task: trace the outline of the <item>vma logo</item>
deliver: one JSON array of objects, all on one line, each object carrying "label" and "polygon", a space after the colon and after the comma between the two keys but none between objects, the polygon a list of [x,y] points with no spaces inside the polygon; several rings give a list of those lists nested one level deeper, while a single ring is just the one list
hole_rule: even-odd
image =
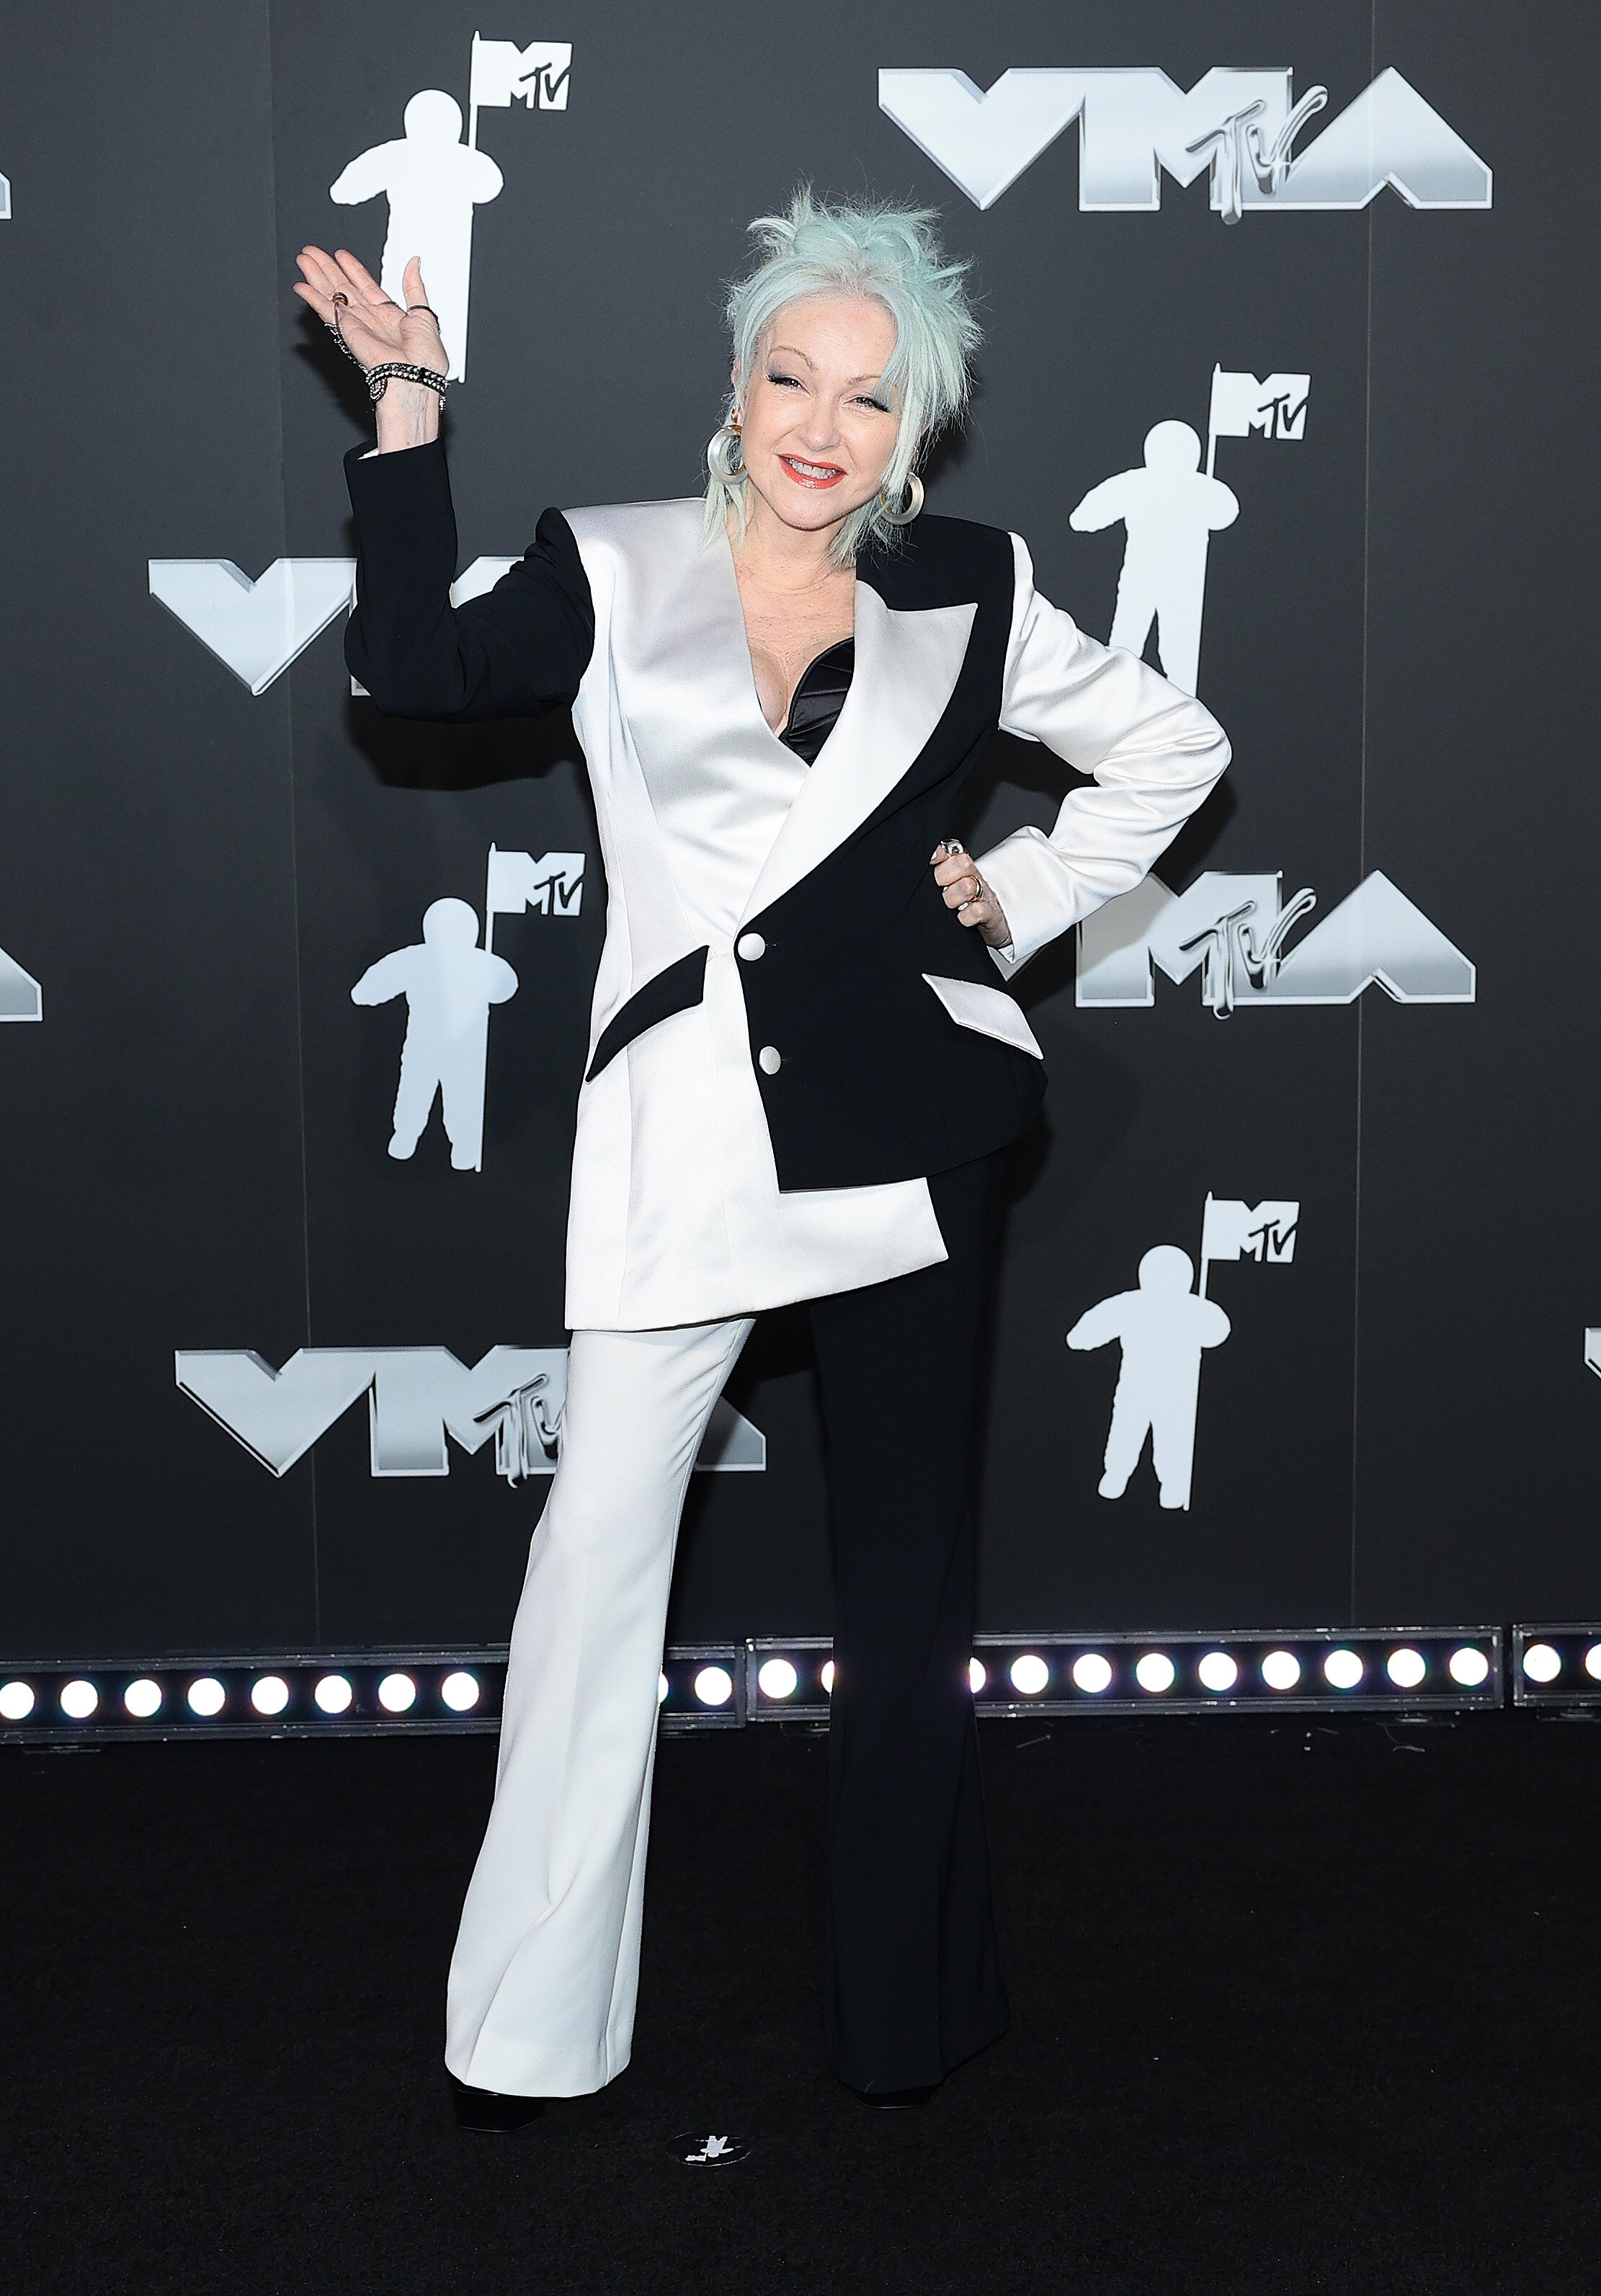
[{"label": "vma logo", "polygon": [[[282,1477],[347,1410],[367,1398],[372,1474],[376,1478],[447,1475],[447,1436],[470,1455],[494,1439],[496,1472],[511,1483],[553,1472],[560,1455],[568,1351],[497,1345],[471,1367],[441,1347],[299,1349],[277,1371],[252,1350],[178,1351],[175,1357],[176,1384],[274,1477]],[[761,1472],[766,1465],[764,1436],[723,1398],[718,1400],[695,1464],[699,1471]]]},{"label": "vma logo", "polygon": [[1488,209],[1491,203],[1491,170],[1397,70],[1387,69],[1298,154],[1293,147],[1305,121],[1327,104],[1327,89],[1317,86],[1295,102],[1291,70],[1213,68],[1187,92],[1160,70],[1012,69],[983,92],[966,73],[952,69],[880,70],[879,107],[982,209],[988,209],[1071,123],[1079,124],[1079,206],[1082,212],[1148,213],[1160,209],[1162,174],[1186,186],[1206,172],[1211,208],[1231,224],[1250,209],[1361,210],[1386,186],[1415,209]]},{"label": "vma logo", "polygon": [[[355,561],[346,559],[279,558],[253,579],[230,559],[148,561],[149,592],[258,698],[352,603]],[[486,594],[519,560],[513,556],[479,556],[451,586],[451,603],[456,606]],[[361,696],[365,690],[351,680],[352,693]]]},{"label": "vma logo", "polygon": [[1199,971],[1203,1002],[1221,1019],[1244,1005],[1349,1004],[1373,984],[1401,1003],[1469,1003],[1475,996],[1475,967],[1382,872],[1373,872],[1320,922],[1291,947],[1288,935],[1316,905],[1316,893],[1306,888],[1284,903],[1281,875],[1205,872],[1183,894],[1175,894],[1155,875],[1090,916],[1080,928],[1075,999],[1079,1006],[1151,1006],[1157,970],[1176,983]]}]

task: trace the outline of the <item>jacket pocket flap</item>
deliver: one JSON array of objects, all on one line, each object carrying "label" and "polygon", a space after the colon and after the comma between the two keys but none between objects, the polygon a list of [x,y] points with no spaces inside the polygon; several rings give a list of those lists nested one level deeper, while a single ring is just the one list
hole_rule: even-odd
[{"label": "jacket pocket flap", "polygon": [[957,1025],[988,1036],[1036,1058],[1043,1059],[1043,1053],[1022,1010],[1012,997],[1003,990],[965,980],[924,973],[923,977]]}]

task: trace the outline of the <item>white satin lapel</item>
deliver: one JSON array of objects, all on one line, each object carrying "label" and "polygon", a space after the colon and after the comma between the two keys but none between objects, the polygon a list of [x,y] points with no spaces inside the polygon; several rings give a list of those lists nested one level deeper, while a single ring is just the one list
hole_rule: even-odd
[{"label": "white satin lapel", "polygon": [[803,879],[863,822],[914,764],[937,726],[960,676],[976,608],[973,603],[907,612],[891,611],[870,585],[858,581],[854,602],[855,669],[837,721],[797,793],[757,879],[743,915],[753,917]]}]

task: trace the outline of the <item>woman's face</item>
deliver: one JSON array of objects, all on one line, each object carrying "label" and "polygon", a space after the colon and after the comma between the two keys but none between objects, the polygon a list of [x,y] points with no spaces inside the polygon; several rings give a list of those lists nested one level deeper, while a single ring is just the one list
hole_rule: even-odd
[{"label": "woman's face", "polygon": [[741,449],[753,488],[767,509],[789,528],[815,531],[833,527],[878,493],[895,446],[899,422],[878,386],[897,340],[894,323],[883,305],[868,297],[842,293],[804,297],[780,308],[768,332],[751,376],[733,379],[743,418]]}]

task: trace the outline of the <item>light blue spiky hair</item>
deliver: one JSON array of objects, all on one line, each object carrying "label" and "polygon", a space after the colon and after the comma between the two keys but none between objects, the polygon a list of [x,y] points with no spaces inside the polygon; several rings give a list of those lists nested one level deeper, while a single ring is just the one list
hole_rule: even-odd
[{"label": "light blue spiky hair", "polygon": [[[888,310],[896,328],[896,342],[881,382],[899,419],[896,444],[884,480],[884,494],[899,503],[919,453],[934,435],[960,418],[970,388],[968,360],[981,336],[964,287],[967,263],[946,260],[935,233],[936,211],[873,202],[822,201],[803,185],[782,214],[757,217],[748,227],[762,254],[753,268],[732,286],[726,307],[736,365],[742,378],[752,374],[766,336],[780,309],[803,296],[845,292],[872,296]],[[829,549],[837,562],[849,563],[870,532],[887,540],[895,533],[877,497],[845,520]],[[707,538],[722,533],[731,512],[736,538],[744,531],[748,484],[742,477],[731,485],[714,475],[706,492]]]}]

